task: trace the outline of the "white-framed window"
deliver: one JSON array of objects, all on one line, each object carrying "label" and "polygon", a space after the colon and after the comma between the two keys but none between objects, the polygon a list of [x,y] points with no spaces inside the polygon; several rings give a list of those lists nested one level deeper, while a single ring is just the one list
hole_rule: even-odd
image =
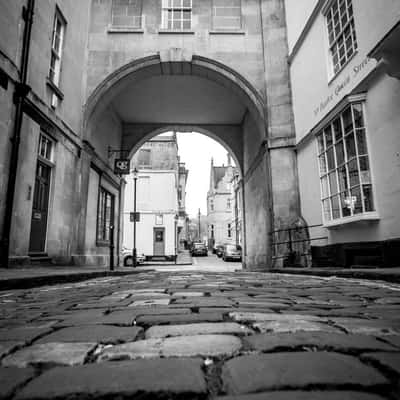
[{"label": "white-framed window", "polygon": [[192,10],[192,0],[162,0],[162,29],[171,30],[191,30]]},{"label": "white-framed window", "polygon": [[134,28],[138,29],[142,28],[142,0],[112,0],[111,20],[111,24],[113,27],[126,28]]},{"label": "white-framed window", "polygon": [[212,13],[212,26],[214,30],[240,30],[242,27],[242,21],[241,0],[213,0]]},{"label": "white-framed window", "polygon": [[230,222],[228,225],[227,223],[227,234],[228,238],[231,238],[232,236],[232,230]]},{"label": "white-framed window", "polygon": [[49,76],[50,81],[55,85],[59,86],[60,81],[60,77],[63,45],[65,37],[66,21],[57,7],[55,14],[53,28],[52,37],[51,54]]},{"label": "white-framed window", "polygon": [[48,161],[53,162],[54,158],[54,141],[47,136],[43,134],[40,134],[38,151],[38,155],[44,159]]},{"label": "white-framed window", "polygon": [[319,169],[320,173],[321,195],[324,223],[331,221],[375,211],[367,143],[363,103],[357,102],[349,105],[326,126],[317,136]]},{"label": "white-framed window", "polygon": [[210,211],[214,211],[214,202],[211,198],[210,201]]},{"label": "white-framed window", "polygon": [[156,214],[155,217],[155,225],[163,225],[163,214]]},{"label": "white-framed window", "polygon": [[114,216],[114,212],[115,196],[108,191],[104,188],[100,186],[99,191],[98,205],[97,216],[97,245],[107,245],[110,241],[110,228],[113,224]]},{"label": "white-framed window", "polygon": [[326,13],[327,28],[328,32],[329,48],[331,58],[333,74],[336,74],[347,62],[357,49],[357,43],[354,20],[352,0],[333,0]]},{"label": "white-framed window", "polygon": [[214,226],[212,223],[210,226],[210,234],[212,239],[214,239]]}]

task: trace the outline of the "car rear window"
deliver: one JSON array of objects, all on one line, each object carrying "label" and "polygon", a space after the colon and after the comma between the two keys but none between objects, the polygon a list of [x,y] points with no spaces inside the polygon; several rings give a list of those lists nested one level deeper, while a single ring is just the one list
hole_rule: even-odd
[{"label": "car rear window", "polygon": [[241,246],[237,245],[228,245],[226,246],[227,250],[232,251],[237,251],[241,250]]}]

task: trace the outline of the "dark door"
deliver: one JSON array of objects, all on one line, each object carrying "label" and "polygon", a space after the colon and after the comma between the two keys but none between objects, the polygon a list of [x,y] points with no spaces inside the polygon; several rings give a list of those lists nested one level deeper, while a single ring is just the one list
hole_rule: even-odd
[{"label": "dark door", "polygon": [[51,167],[39,161],[38,161],[37,165],[33,203],[31,227],[30,240],[30,245],[29,250],[31,253],[44,252],[45,250],[47,224],[48,210],[50,183]]},{"label": "dark door", "polygon": [[154,228],[154,256],[164,256],[165,254],[165,229],[163,228]]}]

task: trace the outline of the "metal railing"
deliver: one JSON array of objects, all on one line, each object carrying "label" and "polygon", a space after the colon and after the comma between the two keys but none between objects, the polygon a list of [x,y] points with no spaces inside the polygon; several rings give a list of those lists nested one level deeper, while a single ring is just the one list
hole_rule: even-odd
[{"label": "metal railing", "polygon": [[[275,230],[270,233],[273,252],[272,258],[274,264],[282,264],[282,266],[301,266],[305,267],[310,266],[312,262],[311,257],[311,242],[322,241],[326,242],[328,240],[328,236],[319,236],[311,237],[310,232],[311,229],[322,228],[322,224],[317,225],[299,226]],[[280,262],[277,260],[284,260]]]}]

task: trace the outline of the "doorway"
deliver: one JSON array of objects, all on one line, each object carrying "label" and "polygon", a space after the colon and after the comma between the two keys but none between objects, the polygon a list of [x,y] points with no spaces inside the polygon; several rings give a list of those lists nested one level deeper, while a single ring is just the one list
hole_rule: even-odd
[{"label": "doorway", "polygon": [[165,256],[165,228],[154,228],[154,256]]},{"label": "doorway", "polygon": [[47,230],[48,210],[50,186],[51,171],[51,167],[38,160],[37,165],[33,201],[31,225],[29,252],[32,253],[41,253],[45,252]]}]

